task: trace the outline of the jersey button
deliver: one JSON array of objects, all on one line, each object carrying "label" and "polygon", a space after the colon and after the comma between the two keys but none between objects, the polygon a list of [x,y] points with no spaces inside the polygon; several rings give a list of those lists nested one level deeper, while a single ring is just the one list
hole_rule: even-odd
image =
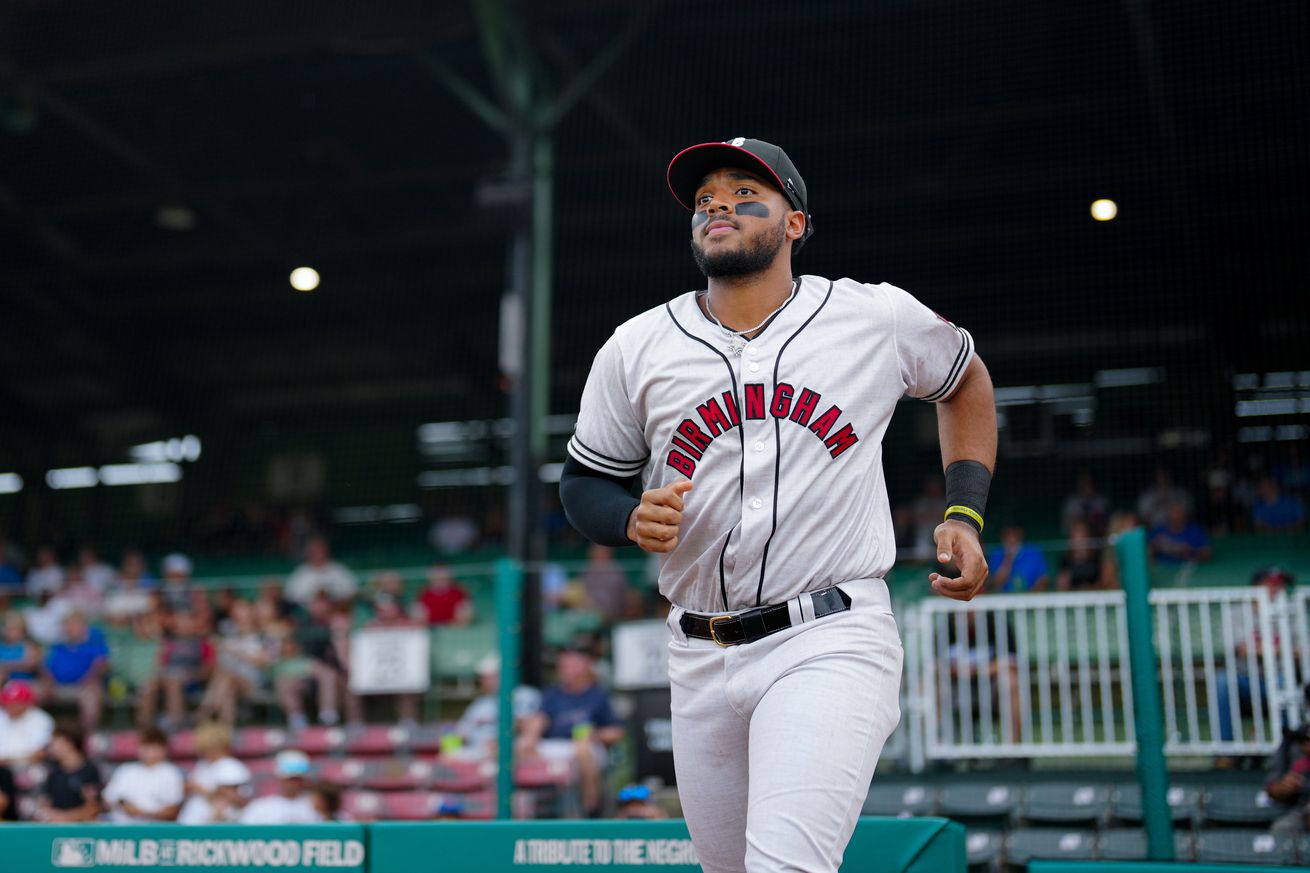
[{"label": "jersey button", "polygon": [[750,502],[751,508],[757,510],[761,509],[763,505],[763,501],[759,498],[753,498]]},{"label": "jersey button", "polygon": [[754,362],[749,363],[749,368],[751,372],[758,372],[760,368],[758,363]]},{"label": "jersey button", "polygon": [[754,450],[757,452],[762,452],[766,445],[762,442],[756,442],[754,445]]},{"label": "jersey button", "polygon": [[748,357],[755,358],[758,354],[758,350],[752,347],[748,347],[747,351]]}]

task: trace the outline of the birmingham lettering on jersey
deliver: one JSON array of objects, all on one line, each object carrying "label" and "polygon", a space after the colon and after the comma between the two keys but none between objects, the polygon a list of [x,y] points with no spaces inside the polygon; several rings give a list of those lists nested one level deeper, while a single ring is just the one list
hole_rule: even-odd
[{"label": "birmingham lettering on jersey", "polygon": [[766,386],[762,383],[747,383],[744,387],[744,410],[739,410],[736,398],[731,391],[725,391],[718,397],[712,397],[696,407],[695,416],[686,418],[676,427],[665,463],[689,477],[693,476],[698,462],[715,439],[741,425],[743,411],[746,420],[763,420],[770,417],[791,422],[808,430],[825,446],[834,460],[860,440],[849,421],[837,428],[844,410],[834,404],[816,416],[822,394],[807,387],[797,390],[790,384],[781,381],[775,388],[771,398],[766,397]]}]

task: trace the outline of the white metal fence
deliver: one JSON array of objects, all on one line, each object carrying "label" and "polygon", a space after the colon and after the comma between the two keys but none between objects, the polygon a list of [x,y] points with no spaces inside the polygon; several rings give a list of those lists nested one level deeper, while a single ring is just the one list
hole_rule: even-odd
[{"label": "white metal fence", "polygon": [[[942,599],[923,601],[907,612],[907,669],[915,674],[902,707],[912,766],[929,759],[1133,755],[1136,747],[1123,591],[1108,592],[989,595],[967,604]],[[1283,726],[1298,720],[1297,660],[1303,676],[1310,676],[1310,600],[1299,591],[1294,602],[1283,595],[1271,599],[1263,588],[1157,590],[1152,592],[1167,755],[1258,754],[1277,748]]]}]

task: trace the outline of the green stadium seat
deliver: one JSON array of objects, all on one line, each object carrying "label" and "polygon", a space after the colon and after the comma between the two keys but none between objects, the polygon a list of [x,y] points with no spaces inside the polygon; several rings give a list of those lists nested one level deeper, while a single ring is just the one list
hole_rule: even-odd
[{"label": "green stadium seat", "polygon": [[[1136,823],[1143,820],[1140,785],[1135,784],[1123,784],[1115,787],[1111,799],[1113,817],[1119,821]],[[1200,790],[1196,787],[1175,785],[1168,788],[1167,799],[1170,807],[1171,817],[1175,822],[1192,822],[1198,817],[1200,802]]]},{"label": "green stadium seat", "polygon": [[1029,786],[1021,807],[1021,817],[1028,822],[1057,824],[1100,823],[1106,816],[1109,809],[1109,790],[1107,786],[1096,784],[1062,783],[1034,784]]},{"label": "green stadium seat", "polygon": [[1296,857],[1296,845],[1292,837],[1247,829],[1216,829],[1201,831],[1197,839],[1197,861],[1203,863],[1234,863],[1273,866],[1284,866],[1294,864]]},{"label": "green stadium seat", "polygon": [[[1139,828],[1107,828],[1100,831],[1098,842],[1098,859],[1109,861],[1134,861],[1147,859],[1147,841],[1145,831]],[[1177,830],[1174,835],[1175,861],[1191,861],[1193,856],[1193,839],[1191,833]]]},{"label": "green stadium seat", "polygon": [[122,680],[130,688],[134,690],[144,687],[152,678],[158,665],[160,642],[152,640],[144,640],[133,637],[124,637],[116,644],[110,647],[110,669],[113,676]]},{"label": "green stadium seat", "polygon": [[1202,816],[1206,823],[1242,825],[1267,825],[1277,819],[1284,811],[1283,807],[1271,799],[1261,786],[1218,786],[1207,789],[1204,794]]},{"label": "green stadium seat", "polygon": [[1095,859],[1095,832],[1091,830],[1055,828],[1017,828],[1009,833],[1005,840],[1005,857],[1008,864],[1022,866],[1035,859],[1052,859],[1074,861]]},{"label": "green stadium seat", "polygon": [[966,836],[967,867],[971,871],[993,870],[997,867],[1004,844],[1004,835],[1001,831],[985,830],[970,830]]},{"label": "green stadium seat", "polygon": [[950,785],[942,790],[939,803],[941,815],[968,821],[1009,819],[1017,808],[1022,792],[1017,786],[1003,783],[981,783],[976,784]]},{"label": "green stadium seat", "polygon": [[935,787],[922,784],[884,784],[876,782],[871,788],[862,808],[862,814],[871,816],[909,817],[931,815],[934,810],[938,793]]},{"label": "green stadium seat", "polygon": [[497,625],[490,623],[480,623],[464,627],[439,627],[432,630],[431,656],[434,675],[437,679],[454,680],[475,678],[477,664],[487,655],[497,651]]}]

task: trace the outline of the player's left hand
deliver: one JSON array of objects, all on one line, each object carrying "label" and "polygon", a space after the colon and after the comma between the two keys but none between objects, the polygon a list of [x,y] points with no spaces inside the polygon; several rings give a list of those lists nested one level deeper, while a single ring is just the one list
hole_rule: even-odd
[{"label": "player's left hand", "polygon": [[947,520],[938,525],[934,532],[938,561],[944,564],[953,563],[961,569],[960,577],[953,578],[934,572],[929,575],[932,589],[937,593],[956,600],[969,601],[981,591],[990,571],[983,553],[979,535],[971,526],[963,522]]}]

